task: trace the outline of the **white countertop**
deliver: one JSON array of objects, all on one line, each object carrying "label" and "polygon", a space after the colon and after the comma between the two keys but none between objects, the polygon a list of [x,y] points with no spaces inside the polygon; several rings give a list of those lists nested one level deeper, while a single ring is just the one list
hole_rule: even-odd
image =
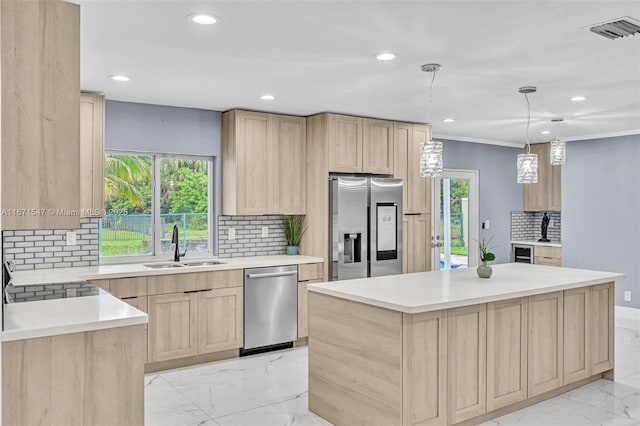
[{"label": "white countertop", "polygon": [[101,291],[99,295],[93,296],[4,304],[5,329],[2,333],[2,341],[8,341],[19,340],[72,333],[143,324],[148,322],[147,314],[114,297],[107,292]]},{"label": "white countertop", "polygon": [[540,242],[536,240],[519,240],[513,241],[512,239],[511,244],[527,245],[538,246],[559,247],[558,248],[562,247],[561,243],[558,241],[544,242]]},{"label": "white countertop", "polygon": [[96,279],[103,279],[188,273],[250,268],[313,263],[320,263],[325,259],[309,256],[274,255],[272,256],[241,257],[231,258],[183,258],[180,262],[191,262],[211,260],[217,260],[225,263],[219,265],[157,269],[148,268],[143,264],[160,263],[166,263],[170,261],[151,261],[142,263],[120,264],[113,264],[85,267],[46,269],[39,270],[17,271],[13,272],[13,285],[18,286],[63,283]]},{"label": "white countertop", "polygon": [[307,285],[310,291],[412,314],[509,299],[615,281],[624,278],[625,274],[516,263],[493,265],[493,276],[488,279],[478,278],[475,268],[471,268],[358,279]]}]

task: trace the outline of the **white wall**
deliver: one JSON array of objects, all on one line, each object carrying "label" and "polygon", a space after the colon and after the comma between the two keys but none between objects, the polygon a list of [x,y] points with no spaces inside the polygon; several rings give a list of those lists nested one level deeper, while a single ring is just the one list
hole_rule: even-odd
[{"label": "white wall", "polygon": [[[616,283],[616,305],[640,308],[640,135],[572,142],[567,143],[567,159],[562,171],[562,254],[563,266],[626,273],[627,278]],[[622,295],[625,290],[632,290],[632,302],[625,302]]]}]

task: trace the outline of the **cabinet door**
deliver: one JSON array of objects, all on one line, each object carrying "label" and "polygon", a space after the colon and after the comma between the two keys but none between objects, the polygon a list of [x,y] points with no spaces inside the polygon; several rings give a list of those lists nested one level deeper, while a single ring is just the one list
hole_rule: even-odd
[{"label": "cabinet door", "polygon": [[419,125],[415,124],[413,127],[413,139],[411,147],[411,154],[409,158],[410,175],[409,177],[411,192],[408,196],[413,197],[411,213],[431,213],[431,198],[432,186],[431,187],[432,178],[420,177],[419,157],[420,159],[420,145],[425,141],[431,139],[431,127],[427,125]]},{"label": "cabinet door", "polygon": [[104,208],[104,119],[104,95],[88,94],[82,93],[80,99],[80,208],[82,217],[100,217]]},{"label": "cabinet door", "polygon": [[524,211],[536,211],[549,210],[548,201],[548,176],[550,165],[549,148],[549,144],[536,144],[531,146],[531,154],[538,154],[538,183],[532,184],[522,184],[524,197],[523,204]]},{"label": "cabinet door", "polygon": [[243,287],[237,287],[233,288],[217,289],[198,293],[199,304],[198,309],[198,333],[199,337],[198,354],[208,353],[243,347]]},{"label": "cabinet door", "polygon": [[[148,300],[147,296],[140,296],[136,297],[123,298],[122,301],[130,305],[143,312],[148,313]],[[148,361],[148,324],[144,324],[144,360],[146,364]]]},{"label": "cabinet door", "polygon": [[273,180],[272,165],[274,160],[272,147],[269,136],[268,114],[242,111],[236,111],[236,153],[237,205],[237,210],[236,214],[241,215],[266,214],[271,213],[273,201]]},{"label": "cabinet door", "polygon": [[448,310],[448,418],[451,425],[477,416],[486,412],[486,354],[487,333],[486,326],[486,304],[476,305]]},{"label": "cabinet door", "polygon": [[403,386],[404,404],[403,408],[405,424],[410,425],[431,426],[447,424],[447,315],[445,311],[434,311],[415,315],[403,314]]},{"label": "cabinet door", "polygon": [[558,292],[529,297],[528,344],[528,398],[561,387],[563,382],[563,292]]},{"label": "cabinet door", "polygon": [[304,117],[296,117],[276,115],[270,115],[273,131],[272,135],[274,150],[273,159],[275,167],[273,171],[274,177],[274,190],[275,200],[273,208],[273,214],[289,214],[302,215],[306,213],[306,122]]},{"label": "cabinet door", "polygon": [[198,293],[173,293],[169,294],[149,296],[148,301],[149,314],[148,333],[148,350],[149,362],[154,362],[196,355],[198,351],[197,316],[197,299]]},{"label": "cabinet door", "polygon": [[409,163],[409,159],[412,155],[411,147],[413,140],[413,125],[409,123],[394,122],[394,129],[394,177],[403,180],[403,214],[413,213],[412,209],[413,205],[413,198],[407,194],[411,194],[411,183],[409,179],[409,175],[411,170]]},{"label": "cabinet door", "polygon": [[[2,98],[1,153],[2,187],[0,191],[2,208],[10,212],[14,209],[38,209],[42,211],[61,209],[75,211],[80,208],[80,111],[80,6],[62,1],[36,1],[2,0],[0,4],[2,69],[0,94]],[[79,229],[79,215],[49,214],[18,215],[10,214],[2,216],[2,229]]]},{"label": "cabinet door", "polygon": [[363,131],[363,119],[358,117],[330,114],[329,172],[353,172],[357,173],[363,171],[362,159]]},{"label": "cabinet door", "polygon": [[563,315],[564,339],[564,360],[563,371],[564,375],[563,386],[590,376],[589,360],[590,356],[589,352],[590,338],[588,328],[588,323],[589,301],[590,292],[588,287],[585,287],[564,291],[564,311]]},{"label": "cabinet door", "polygon": [[363,124],[364,128],[363,132],[362,151],[363,155],[362,166],[364,173],[385,174],[393,174],[394,166],[394,152],[393,143],[394,139],[393,130],[393,122],[384,120],[364,119]]},{"label": "cabinet door", "polygon": [[527,399],[527,339],[528,303],[526,298],[521,298],[487,304],[487,411],[492,411],[523,400]]},{"label": "cabinet door", "polygon": [[402,273],[409,273],[413,265],[410,266],[411,251],[413,250],[413,235],[410,231],[411,216],[403,215],[403,240],[402,263]]},{"label": "cabinet door", "polygon": [[430,214],[422,214],[418,215],[410,215],[408,230],[409,245],[407,254],[408,258],[407,268],[409,273],[416,272],[423,272],[431,270],[431,249],[430,245],[431,231],[431,221]]},{"label": "cabinet door", "polygon": [[298,283],[298,338],[307,337],[308,335],[308,300],[307,285],[310,284],[322,282],[322,279],[315,279]]},{"label": "cabinet door", "polygon": [[561,187],[562,189],[561,181],[561,170],[562,166],[558,165],[549,165],[548,174],[549,172],[548,181],[548,188],[547,192],[548,202],[548,210],[557,211],[561,211]]},{"label": "cabinet door", "polygon": [[589,328],[591,352],[591,375],[596,374],[613,369],[614,363],[614,283],[608,283],[591,287],[590,300],[590,326]]}]

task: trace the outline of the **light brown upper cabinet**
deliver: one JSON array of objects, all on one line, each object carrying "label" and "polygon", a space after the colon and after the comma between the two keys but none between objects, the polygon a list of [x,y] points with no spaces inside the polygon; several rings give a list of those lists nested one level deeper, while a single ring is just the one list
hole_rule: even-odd
[{"label": "light brown upper cabinet", "polygon": [[420,176],[419,164],[420,150],[420,144],[430,138],[431,131],[430,126],[418,124],[395,122],[394,127],[394,176],[403,180],[403,212],[406,214],[417,214],[430,213],[431,195],[431,178],[424,178]]},{"label": "light brown upper cabinet", "polygon": [[523,209],[526,211],[561,211],[561,166],[550,165],[550,143],[531,145],[531,153],[538,155],[538,183],[534,184],[523,184]]},{"label": "light brown upper cabinet", "polygon": [[[2,141],[1,154],[2,160],[2,206],[7,212],[2,219],[2,229],[79,228],[79,215],[64,215],[60,210],[79,211],[80,204],[80,5],[59,1],[39,1],[3,0],[0,4],[1,32],[0,36],[2,71],[1,75]],[[19,214],[20,209],[27,209],[25,214]]]},{"label": "light brown upper cabinet", "polygon": [[223,113],[222,170],[223,175],[222,206],[223,214],[228,215],[295,214],[306,214],[304,165],[306,160],[306,135],[305,118],[236,110]]},{"label": "light brown upper cabinet", "polygon": [[362,170],[365,173],[380,174],[393,174],[394,166],[393,158],[394,156],[394,123],[391,121],[372,119],[364,119],[364,125],[362,149],[363,156],[362,163]]},{"label": "light brown upper cabinet", "polygon": [[403,273],[425,272],[431,270],[431,249],[430,245],[431,227],[431,214],[422,214],[420,215],[404,215],[403,220]]},{"label": "light brown upper cabinet", "polygon": [[329,172],[362,172],[363,128],[363,118],[359,117],[328,114],[330,131],[329,146]]},{"label": "light brown upper cabinet", "polygon": [[105,100],[104,95],[82,93],[80,97],[80,205],[82,217],[100,217],[104,208],[104,111]]}]

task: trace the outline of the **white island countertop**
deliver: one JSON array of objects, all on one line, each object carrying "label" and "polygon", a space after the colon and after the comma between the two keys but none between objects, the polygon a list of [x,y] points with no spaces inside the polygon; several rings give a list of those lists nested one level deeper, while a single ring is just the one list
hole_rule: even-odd
[{"label": "white island countertop", "polygon": [[624,278],[625,274],[516,263],[493,265],[493,276],[488,279],[478,278],[475,268],[470,268],[348,280],[307,285],[309,291],[389,309],[412,314],[509,299],[610,282]]},{"label": "white island countertop", "polygon": [[9,341],[26,339],[119,327],[148,323],[148,316],[143,312],[118,299],[107,292],[101,291],[100,295],[49,300],[4,304],[5,323],[1,341]]}]

